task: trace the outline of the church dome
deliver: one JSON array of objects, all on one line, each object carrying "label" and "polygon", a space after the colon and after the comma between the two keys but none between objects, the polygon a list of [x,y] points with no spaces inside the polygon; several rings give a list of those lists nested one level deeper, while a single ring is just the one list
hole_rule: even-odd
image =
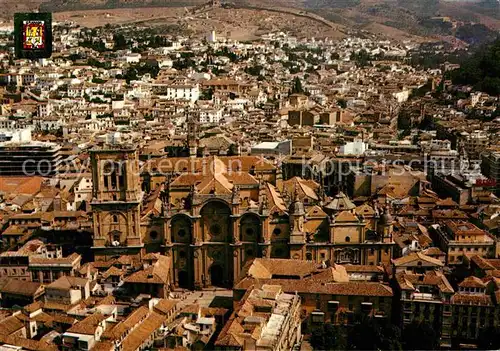
[{"label": "church dome", "polygon": [[339,192],[329,204],[325,206],[327,209],[335,211],[348,211],[352,210],[356,207],[347,196],[343,192]]}]

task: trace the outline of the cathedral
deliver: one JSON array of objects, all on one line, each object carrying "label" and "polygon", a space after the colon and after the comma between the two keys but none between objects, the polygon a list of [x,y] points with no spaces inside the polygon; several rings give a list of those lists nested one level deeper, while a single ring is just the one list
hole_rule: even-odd
[{"label": "cathedral", "polygon": [[211,286],[231,287],[246,263],[255,257],[286,258],[345,264],[377,265],[390,263],[394,244],[392,237],[393,220],[388,210],[375,201],[356,206],[342,191],[332,198],[325,195],[321,186],[316,182],[296,177],[286,180],[281,179],[281,170],[270,161],[258,156],[218,156],[152,159],[141,165],[137,149],[133,146],[113,145],[96,148],[91,152],[93,183],[92,209],[94,230],[93,249],[96,260],[106,260],[122,255],[142,256],[149,252],[159,252],[169,257],[171,285],[190,289]]}]

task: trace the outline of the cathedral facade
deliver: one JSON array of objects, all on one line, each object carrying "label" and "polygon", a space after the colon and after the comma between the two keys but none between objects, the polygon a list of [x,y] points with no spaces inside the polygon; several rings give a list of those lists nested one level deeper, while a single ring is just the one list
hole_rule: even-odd
[{"label": "cathedral facade", "polygon": [[330,199],[325,196],[319,184],[296,177],[285,181],[281,179],[281,170],[268,160],[254,156],[215,157],[167,159],[150,160],[139,169],[138,152],[132,147],[94,149],[91,153],[94,185],[92,205],[94,226],[94,252],[97,260],[105,260],[121,255],[143,255],[149,252],[160,252],[170,258],[171,285],[186,288],[200,288],[210,286],[231,287],[246,263],[255,257],[286,258],[324,262],[376,265],[390,263],[394,243],[392,239],[392,219],[389,213],[376,204],[366,203],[356,207],[342,192]]}]

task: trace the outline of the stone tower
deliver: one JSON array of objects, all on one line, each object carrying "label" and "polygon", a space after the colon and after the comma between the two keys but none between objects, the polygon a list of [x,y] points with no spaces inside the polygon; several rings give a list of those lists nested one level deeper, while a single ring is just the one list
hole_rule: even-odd
[{"label": "stone tower", "polygon": [[187,141],[189,152],[190,157],[196,157],[197,153],[198,144],[199,138],[198,134],[199,114],[195,112],[190,112],[188,116],[187,125]]},{"label": "stone tower", "polygon": [[93,248],[96,259],[105,260],[113,256],[126,254],[131,255],[138,254],[142,251],[143,245],[140,227],[140,222],[142,195],[140,187],[138,152],[134,146],[115,144],[93,149],[91,155],[93,189],[91,206],[93,214],[94,244]]},{"label": "stone tower", "polygon": [[387,243],[391,242],[392,240],[393,223],[393,219],[389,212],[387,208],[385,207],[382,214],[381,214],[377,224],[377,233],[378,233],[380,237],[382,242]]}]

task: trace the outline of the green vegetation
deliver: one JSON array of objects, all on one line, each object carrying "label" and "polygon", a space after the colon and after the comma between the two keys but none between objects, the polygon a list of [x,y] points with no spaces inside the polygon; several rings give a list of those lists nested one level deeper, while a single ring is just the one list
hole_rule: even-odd
[{"label": "green vegetation", "polygon": [[485,92],[492,95],[500,95],[500,40],[496,40],[494,43],[487,47],[481,49],[469,59],[458,69],[454,71],[450,74],[452,80],[454,84],[465,85],[470,85],[474,87],[474,89]]},{"label": "green vegetation", "polygon": [[404,327],[403,335],[404,349],[407,350],[433,350],[437,349],[439,339],[437,334],[431,324],[424,322],[419,322],[415,321]]},{"label": "green vegetation", "polygon": [[291,92],[293,94],[300,93],[304,93],[304,88],[303,90],[302,84],[299,78],[297,76],[294,80]]},{"label": "green vegetation", "polygon": [[351,55],[350,59],[355,62],[358,67],[363,67],[368,66],[373,58],[371,56],[365,49],[363,49],[356,53],[354,51]]},{"label": "green vegetation", "polygon": [[400,342],[401,334],[399,328],[387,322],[379,322],[372,318],[362,315],[356,315],[354,324],[349,326],[343,325],[339,325],[325,324],[312,331],[310,342],[312,347],[316,350],[403,350]]}]

